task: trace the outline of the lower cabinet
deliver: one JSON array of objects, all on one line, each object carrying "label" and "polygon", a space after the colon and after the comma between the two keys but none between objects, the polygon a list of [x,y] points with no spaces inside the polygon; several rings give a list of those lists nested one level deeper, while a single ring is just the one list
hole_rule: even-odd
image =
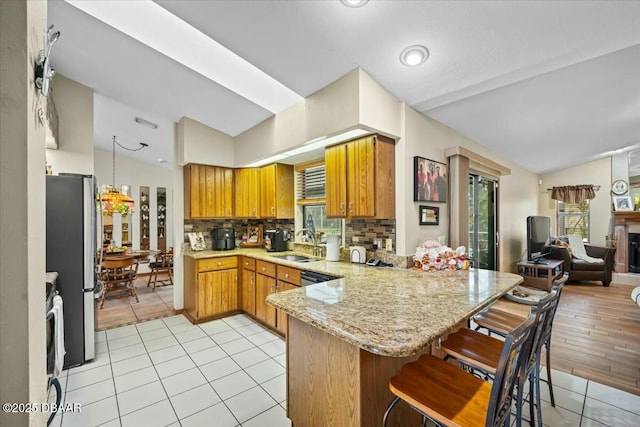
[{"label": "lower cabinet", "polygon": [[276,292],[276,278],[268,276],[258,273],[256,275],[256,317],[268,325],[275,328],[276,326],[276,309],[266,303],[266,297],[270,294]]},{"label": "lower cabinet", "polygon": [[241,306],[242,310],[254,316],[256,315],[256,272],[248,270],[243,270],[242,275],[242,302]]},{"label": "lower cabinet", "polygon": [[[277,314],[276,325],[277,329],[284,335],[286,336],[287,332],[287,314],[281,310],[277,310]],[[285,282],[278,280],[277,283],[277,289],[276,287],[277,292],[283,292],[291,289],[295,289],[300,287],[295,285]]]},{"label": "lower cabinet", "polygon": [[195,260],[185,257],[184,287],[185,305],[185,311],[194,323],[225,313],[240,310],[237,260],[236,256],[199,260]]},{"label": "lower cabinet", "polygon": [[238,309],[238,282],[237,269],[229,270],[207,272],[198,274],[198,317],[207,317],[233,310]]}]

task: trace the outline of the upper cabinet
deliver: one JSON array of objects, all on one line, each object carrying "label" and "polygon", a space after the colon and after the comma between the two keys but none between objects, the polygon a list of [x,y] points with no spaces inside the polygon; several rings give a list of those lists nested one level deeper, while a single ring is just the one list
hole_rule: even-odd
[{"label": "upper cabinet", "polygon": [[260,189],[261,190],[260,217],[282,219],[294,218],[294,174],[292,165],[278,164],[271,164],[260,168],[260,178],[261,182]]},{"label": "upper cabinet", "polygon": [[240,218],[257,218],[260,214],[260,168],[242,168],[234,170],[234,182],[235,217]]},{"label": "upper cabinet", "polygon": [[229,168],[192,164],[184,166],[185,210],[185,218],[231,218],[233,215],[233,169]]},{"label": "upper cabinet", "polygon": [[326,148],[325,153],[326,181],[326,208],[328,217],[363,218],[390,219],[395,217],[395,148],[393,139],[378,135],[373,135]]}]

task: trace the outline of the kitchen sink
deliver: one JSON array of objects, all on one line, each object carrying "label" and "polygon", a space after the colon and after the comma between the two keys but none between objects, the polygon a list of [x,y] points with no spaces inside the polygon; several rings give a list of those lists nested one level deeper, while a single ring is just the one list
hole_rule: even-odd
[{"label": "kitchen sink", "polygon": [[316,261],[316,259],[310,257],[299,255],[273,255],[274,258],[280,259],[288,261],[303,263]]}]

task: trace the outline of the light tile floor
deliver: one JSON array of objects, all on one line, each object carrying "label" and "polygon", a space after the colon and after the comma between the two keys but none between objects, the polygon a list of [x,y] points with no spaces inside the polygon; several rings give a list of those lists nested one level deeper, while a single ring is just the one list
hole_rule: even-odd
[{"label": "light tile floor", "polygon": [[149,427],[160,426],[204,426],[229,427],[242,426],[283,427],[292,425],[285,414],[286,385],[285,372],[286,361],[284,341],[242,314],[194,326],[181,315],[96,332],[97,356],[91,363],[64,371],[59,378],[63,393],[63,403],[81,403],[81,413],[59,413],[51,425],[56,427],[93,426]]},{"label": "light tile floor", "polygon": [[[285,414],[286,384],[285,374],[286,358],[284,341],[246,316],[238,315],[194,326],[184,317],[179,315],[95,333],[98,356],[91,363],[64,371],[60,377],[64,403],[82,403],[82,412],[57,415],[52,425],[56,427],[83,426],[128,427],[183,426],[278,427],[291,425]],[[550,407],[547,384],[541,384],[543,424],[550,427],[571,426],[589,427],[604,426],[619,427],[640,425],[640,397],[562,372],[552,370],[556,407]],[[524,415],[528,420],[528,407],[524,408]]]}]

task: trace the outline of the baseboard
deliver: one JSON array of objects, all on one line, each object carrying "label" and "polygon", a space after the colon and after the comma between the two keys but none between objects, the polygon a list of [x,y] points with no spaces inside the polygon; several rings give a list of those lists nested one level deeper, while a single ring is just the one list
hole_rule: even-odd
[{"label": "baseboard", "polygon": [[177,315],[182,314],[184,313],[184,309],[174,309],[174,314]]},{"label": "baseboard", "polygon": [[625,285],[636,286],[640,286],[640,274],[636,273],[620,273],[612,272],[612,283]]}]

